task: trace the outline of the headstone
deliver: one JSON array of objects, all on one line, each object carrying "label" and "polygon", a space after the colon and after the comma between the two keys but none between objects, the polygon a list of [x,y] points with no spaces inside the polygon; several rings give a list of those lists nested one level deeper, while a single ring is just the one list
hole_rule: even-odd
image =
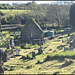
[{"label": "headstone", "polygon": [[32,58],[35,58],[35,52],[32,52]]},{"label": "headstone", "polygon": [[11,49],[11,47],[9,43],[7,49]]},{"label": "headstone", "polygon": [[41,54],[42,53],[42,49],[40,47],[38,50],[38,54]]},{"label": "headstone", "polygon": [[3,36],[1,36],[1,41],[3,38]]},{"label": "headstone", "polygon": [[71,45],[74,49],[75,47],[75,39],[74,39]]},{"label": "headstone", "polygon": [[73,39],[74,38],[74,34],[70,35],[70,38]]},{"label": "headstone", "polygon": [[12,43],[12,39],[10,37],[10,45]]},{"label": "headstone", "polygon": [[0,51],[0,60],[2,56],[2,54],[1,49]]},{"label": "headstone", "polygon": [[73,50],[73,47],[70,47],[69,50]]},{"label": "headstone", "polygon": [[64,51],[68,50],[68,47],[64,47]]},{"label": "headstone", "polygon": [[14,40],[13,39],[11,44],[13,48],[15,45]]},{"label": "headstone", "polygon": [[71,42],[72,40],[71,36],[68,40],[68,42]]},{"label": "headstone", "polygon": [[70,36],[70,33],[68,33],[68,36]]},{"label": "headstone", "polygon": [[11,48],[11,54],[15,53],[14,52],[13,48],[12,50]]},{"label": "headstone", "polygon": [[62,44],[64,42],[62,38]]},{"label": "headstone", "polygon": [[0,61],[0,74],[4,74],[3,62],[1,63]]},{"label": "headstone", "polygon": [[16,55],[19,55],[19,49],[16,49]]},{"label": "headstone", "polygon": [[6,62],[7,60],[7,54],[8,53],[4,52],[3,61]]},{"label": "headstone", "polygon": [[6,42],[8,42],[8,38],[6,38]]}]

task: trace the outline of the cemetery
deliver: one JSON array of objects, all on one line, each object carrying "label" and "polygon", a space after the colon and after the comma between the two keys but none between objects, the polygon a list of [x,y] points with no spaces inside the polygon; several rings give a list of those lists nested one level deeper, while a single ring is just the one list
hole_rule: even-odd
[{"label": "cemetery", "polygon": [[[2,69],[2,73],[7,74],[20,74],[24,73],[22,74],[26,73],[35,74],[36,72],[36,74],[40,73],[38,74],[44,73],[44,72],[48,74],[50,73],[54,73],[58,71],[59,70],[59,72],[61,75],[64,71],[65,73],[68,71],[70,70],[67,70],[68,66],[73,66],[75,61],[74,62],[75,56],[75,48],[74,50],[75,46],[74,44],[75,42],[75,33],[73,29],[73,31],[68,37],[68,34],[62,35],[58,34],[60,35],[55,35],[55,38],[48,40],[46,43],[42,44],[41,45],[41,41],[40,39],[39,44],[35,43],[34,45],[30,43],[31,44],[27,43],[18,43],[20,42],[17,42],[21,40],[16,37],[17,38],[14,37],[18,35],[20,35],[22,34],[17,31],[15,31],[16,35],[14,34],[14,32],[13,32],[9,31],[2,31],[0,34],[1,34],[0,37],[3,37],[1,38],[0,39],[0,43],[1,41],[0,48],[1,50],[0,51],[2,51],[4,55],[0,54],[2,55],[0,56],[2,61],[3,61],[3,65],[1,69]],[[55,68],[58,70],[55,71],[50,71],[49,68],[51,68],[52,66],[52,69]],[[63,67],[63,72],[61,69],[60,71],[59,68],[62,68]],[[20,44],[23,44],[23,46],[22,48]],[[68,63],[69,63],[66,67],[64,66]],[[66,62],[65,58],[66,59],[68,60],[67,63]],[[6,34],[6,38],[4,35],[2,34]],[[13,34],[15,35],[11,36],[11,34]],[[19,40],[15,42],[16,38],[17,40]],[[73,63],[70,63],[70,59],[71,61]],[[54,63],[54,66],[51,64]],[[65,69],[64,68],[66,68],[66,72],[65,72]],[[7,33],[11,32],[10,33],[10,34]],[[71,67],[73,68],[75,67]],[[25,71],[24,69],[25,67]],[[63,62],[60,62],[61,61]],[[61,65],[58,65],[59,64]]]},{"label": "cemetery", "polygon": [[[53,28],[49,29],[48,27],[44,29],[41,27],[35,19],[34,17],[28,17],[26,20],[26,22],[22,28],[20,30],[19,28],[15,29],[16,27],[13,26],[13,24],[9,25],[4,25],[0,31],[0,74],[54,74],[52,75],[61,74],[75,74],[75,30],[74,28],[69,26],[70,27],[65,28],[63,27],[57,28]],[[16,23],[15,26],[17,26]]]}]

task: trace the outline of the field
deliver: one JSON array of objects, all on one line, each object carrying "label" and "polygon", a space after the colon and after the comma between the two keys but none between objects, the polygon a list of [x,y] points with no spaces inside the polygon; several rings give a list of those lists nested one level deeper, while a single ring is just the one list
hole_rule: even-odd
[{"label": "field", "polygon": [[2,12],[6,15],[3,16],[6,17],[12,15],[13,16],[14,15],[18,15],[22,13],[25,13],[26,14],[30,12],[32,10],[0,10]]},{"label": "field", "polygon": [[[26,47],[26,49],[21,49],[20,46],[15,46],[14,52],[14,56],[16,52],[15,50],[18,48],[20,50],[19,55],[20,53],[20,56],[16,56],[12,58],[11,59],[4,63],[4,67],[5,69],[4,74],[52,74],[56,73],[63,74],[68,74],[66,73],[70,74],[74,74],[75,72],[75,65],[74,67],[75,63],[75,49],[71,50],[64,51],[64,47],[69,47],[69,44],[67,44],[67,38],[70,38],[68,37],[67,37],[67,33],[65,33],[61,36],[62,38],[57,37],[57,38],[51,40],[43,45],[42,46],[43,52],[42,54],[38,54],[38,52],[39,46],[37,45],[31,45],[27,44]],[[5,49],[6,47],[6,43],[3,41],[5,41],[7,37],[9,37],[13,38],[13,36],[9,36],[9,34],[7,30],[6,32],[4,31],[1,33],[5,33],[7,34],[6,37],[4,37],[2,41],[0,39],[1,45],[0,43],[0,48],[1,48]],[[27,59],[21,57],[25,56],[25,58],[28,54],[30,58],[32,57],[32,56],[31,52],[34,51],[35,51],[36,55],[35,59]],[[75,34],[75,32],[73,31],[71,31],[70,34]],[[12,34],[13,34],[13,32],[9,33]],[[63,42],[62,44],[62,40],[63,38]],[[18,34],[17,31],[16,33]]]}]

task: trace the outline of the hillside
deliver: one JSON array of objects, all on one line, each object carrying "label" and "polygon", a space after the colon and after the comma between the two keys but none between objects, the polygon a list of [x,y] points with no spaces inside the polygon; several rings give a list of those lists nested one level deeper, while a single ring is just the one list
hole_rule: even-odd
[{"label": "hillside", "polygon": [[[73,73],[74,75],[75,71],[75,65],[74,67],[75,63],[75,49],[71,50],[68,50],[64,51],[64,47],[69,47],[69,44],[67,44],[67,38],[70,38],[68,37],[67,36],[67,32],[65,33],[63,33],[63,35],[57,38],[53,39],[46,43],[47,44],[42,45],[43,52],[42,54],[38,54],[38,52],[39,46],[37,45],[26,45],[26,47],[27,49],[21,49],[20,46],[15,46],[14,53],[13,55],[15,55],[15,50],[18,48],[20,50],[19,54],[21,55],[19,56],[15,56],[11,58],[6,62],[4,63],[4,67],[5,69],[4,74],[52,74],[56,73],[63,74],[71,74]],[[27,59],[21,57],[25,56],[25,58],[28,54],[30,58],[32,57],[31,51],[32,52],[33,50],[36,54],[35,59]],[[1,43],[0,47],[4,49],[6,49],[3,47],[6,47],[4,43],[4,42]],[[7,34],[6,37],[9,37],[8,31],[6,32],[3,31],[2,33],[6,33]],[[75,34],[75,32],[73,31],[71,31],[70,34]],[[1,41],[4,41],[6,38],[2,38],[4,39]],[[9,36],[12,38],[13,38],[13,36]],[[13,34],[12,32],[9,34]],[[63,38],[63,42],[62,44],[62,40]],[[18,34],[20,33],[15,32]],[[29,46],[31,48],[29,49]]]}]

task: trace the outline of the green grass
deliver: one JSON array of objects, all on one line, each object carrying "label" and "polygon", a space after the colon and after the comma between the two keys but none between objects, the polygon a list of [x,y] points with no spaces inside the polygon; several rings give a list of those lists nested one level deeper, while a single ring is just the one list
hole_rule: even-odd
[{"label": "green grass", "polygon": [[[64,52],[64,47],[68,47],[70,45],[65,43],[67,43],[66,39],[70,37],[67,37],[67,33],[65,34],[63,34],[63,38],[61,38],[61,39],[57,38],[54,39],[49,41],[49,42],[43,45],[42,44],[43,53],[41,54],[37,54],[38,52],[39,46],[37,45],[33,45],[27,44],[26,47],[27,48],[31,47],[29,48],[31,49],[21,49],[20,46],[15,46],[14,52],[14,56],[16,54],[15,51],[17,48],[20,49],[20,52],[19,52],[21,56],[17,56],[14,58],[10,58],[10,60],[8,60],[8,61],[4,63],[4,67],[5,67],[8,69],[3,73],[8,74],[54,74],[55,72],[59,72],[59,74],[68,74],[66,73],[70,74],[74,73],[75,68],[74,64],[75,66],[75,49],[72,51],[67,50],[67,51]],[[31,57],[32,57],[31,51],[32,52],[33,50],[36,54],[36,58],[34,59],[27,59],[23,60],[25,59],[19,59],[23,56],[25,56],[25,58],[28,54],[30,58]],[[70,61],[71,60],[74,62],[72,63],[71,64],[67,66],[62,66],[64,67],[60,68],[66,61],[66,59]],[[0,48],[4,48],[5,50],[4,46],[5,47],[4,43],[2,41],[3,45],[3,47],[1,43]],[[5,40],[7,36],[8,37],[9,37],[8,30],[7,33],[6,31],[7,35],[3,40]],[[42,63],[41,64],[37,63],[39,64],[35,64],[39,61],[38,60]],[[71,34],[75,33],[74,31],[72,32],[71,30]],[[62,45],[65,45],[63,46],[61,47],[63,48],[58,48]],[[12,66],[12,71],[10,71],[10,69]],[[62,44],[62,39],[63,39],[64,41]],[[1,32],[4,33],[5,33],[5,31]],[[13,34],[12,31],[11,34]],[[53,50],[50,50],[51,49]]]},{"label": "green grass", "polygon": [[1,11],[5,14],[4,17],[6,17],[12,15],[12,16],[21,14],[22,13],[28,14],[27,13],[31,12],[31,10],[11,10],[13,11],[9,10],[0,10]]}]

